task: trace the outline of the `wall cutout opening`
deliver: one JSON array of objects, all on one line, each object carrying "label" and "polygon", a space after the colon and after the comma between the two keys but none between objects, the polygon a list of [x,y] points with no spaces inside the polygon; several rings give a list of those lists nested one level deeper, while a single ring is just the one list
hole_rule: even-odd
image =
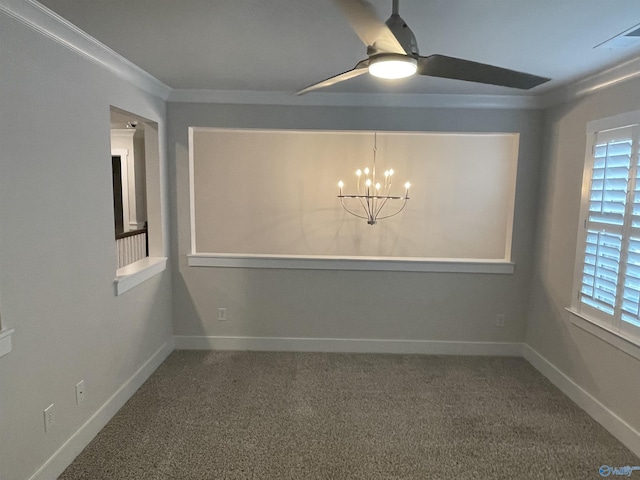
[{"label": "wall cutout opening", "polygon": [[148,256],[148,236],[146,202],[146,186],[144,136],[144,124],[135,120],[131,120],[124,122],[117,122],[119,114],[112,113],[111,136],[111,149],[115,239],[118,255],[118,269]]},{"label": "wall cutout opening", "polygon": [[164,270],[166,263],[164,244],[162,237],[162,223],[160,185],[158,124],[154,122],[116,107],[110,107],[111,128],[110,132],[113,196],[116,261],[116,277],[117,293],[122,293],[138,283],[131,281],[132,276],[140,276],[140,272],[147,272],[142,277],[148,278],[148,270],[152,268],[159,271]]},{"label": "wall cutout opening", "polygon": [[[190,128],[190,152],[192,243],[191,265],[205,265],[204,257],[224,258],[227,267],[229,258],[260,258],[372,260],[510,263],[519,135],[511,133],[440,133],[349,131],[309,131]],[[337,181],[342,178],[347,189],[347,175],[370,162],[377,135],[377,167],[382,173],[391,166],[411,180],[412,198],[402,213],[377,224],[374,228],[343,210],[337,197]]]}]

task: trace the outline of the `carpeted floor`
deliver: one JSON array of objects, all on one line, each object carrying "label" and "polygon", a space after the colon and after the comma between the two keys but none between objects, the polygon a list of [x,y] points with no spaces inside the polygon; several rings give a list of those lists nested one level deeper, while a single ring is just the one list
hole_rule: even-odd
[{"label": "carpeted floor", "polygon": [[599,478],[599,466],[640,465],[640,460],[521,358],[299,353],[175,351],[67,469],[59,479],[138,479],[367,479],[576,479]]}]

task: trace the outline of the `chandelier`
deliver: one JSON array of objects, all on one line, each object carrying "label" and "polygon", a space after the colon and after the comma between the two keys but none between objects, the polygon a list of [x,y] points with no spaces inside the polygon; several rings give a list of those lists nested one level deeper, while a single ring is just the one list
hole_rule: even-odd
[{"label": "chandelier", "polygon": [[[356,194],[343,194],[343,188],[345,184],[341,179],[338,183],[339,191],[338,197],[344,210],[350,214],[366,220],[369,225],[375,225],[377,221],[397,215],[405,208],[409,195],[410,182],[405,182],[405,192],[403,196],[397,196],[391,195],[392,182],[395,171],[391,169],[384,171],[384,180],[382,184],[376,181],[376,166],[377,134],[374,132],[373,164],[371,171],[368,167],[363,170],[356,170]],[[390,200],[394,201],[401,200],[401,203],[395,203],[395,207],[392,211],[389,207],[385,208]],[[361,205],[357,212],[353,210],[353,206],[349,207],[345,202],[345,198],[353,205]]]}]

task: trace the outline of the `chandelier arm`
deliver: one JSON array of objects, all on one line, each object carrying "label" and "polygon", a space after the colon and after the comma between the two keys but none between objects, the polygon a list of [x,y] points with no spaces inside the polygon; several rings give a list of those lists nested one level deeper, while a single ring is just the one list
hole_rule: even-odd
[{"label": "chandelier arm", "polygon": [[376,217],[377,217],[386,204],[389,198],[388,199],[388,195],[381,203],[381,204],[375,213]]},{"label": "chandelier arm", "polygon": [[384,193],[384,199],[381,203],[379,207],[375,213],[377,217],[381,210],[383,209],[389,198],[390,188],[387,188],[385,192]]},{"label": "chandelier arm", "polygon": [[359,190],[358,191],[358,200],[359,200],[362,207],[365,211],[368,211],[364,201],[362,200],[363,196],[361,196]]},{"label": "chandelier arm", "polygon": [[374,219],[375,206],[377,202],[375,196],[371,196],[371,199],[369,213],[370,219]]},{"label": "chandelier arm", "polygon": [[[377,213],[375,213],[377,202],[376,177],[376,168],[377,146],[377,132],[374,132],[374,141],[373,156],[372,177],[372,181],[371,186],[376,196],[372,197],[371,200],[368,213],[369,217],[369,221],[375,223],[376,219]],[[370,192],[367,192],[367,195],[370,196]]]},{"label": "chandelier arm", "polygon": [[[369,215],[370,215],[370,219],[374,219],[373,218],[377,203],[377,200],[375,196],[375,187],[374,185],[373,192],[374,190],[374,195],[371,196],[370,210]],[[374,179],[375,181],[375,176]]]},{"label": "chandelier arm", "polygon": [[366,210],[368,217],[369,220],[373,220],[372,216],[373,210],[372,211],[373,200],[370,194],[370,191],[368,187],[366,197],[366,206],[367,204]]},{"label": "chandelier arm", "polygon": [[[366,211],[367,211],[367,209],[363,200],[362,201],[362,196],[360,192],[360,177],[358,177],[357,184],[357,190],[358,198],[361,204],[362,208]],[[362,218],[367,218],[365,217],[359,217]]]},{"label": "chandelier arm", "polygon": [[390,183],[385,193],[385,198],[382,203],[378,209],[375,213],[376,217],[378,216],[378,215],[384,207],[389,199],[390,195],[389,196],[391,188],[390,189]]},{"label": "chandelier arm", "polygon": [[378,220],[380,220],[392,217],[400,213],[405,208],[407,201],[407,199],[405,199],[402,205],[399,210],[392,214],[382,217],[378,218]]},{"label": "chandelier arm", "polygon": [[[389,197],[390,195],[391,190],[392,186],[392,175],[389,175],[389,180],[387,188],[386,196]],[[384,203],[383,201],[383,208],[385,203],[386,205],[386,199]],[[379,213],[382,208],[377,212]]]},{"label": "chandelier arm", "polygon": [[341,203],[344,210],[348,213],[359,218],[363,219],[368,220],[368,218],[364,216],[359,215],[355,213],[348,209],[344,203],[344,201],[345,200],[341,199]]}]

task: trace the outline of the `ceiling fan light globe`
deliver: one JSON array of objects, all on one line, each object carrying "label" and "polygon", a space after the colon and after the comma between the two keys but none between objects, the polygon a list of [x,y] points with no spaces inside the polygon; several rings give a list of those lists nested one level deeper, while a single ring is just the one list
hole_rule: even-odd
[{"label": "ceiling fan light globe", "polygon": [[399,79],[409,77],[415,74],[417,70],[417,63],[416,59],[410,57],[400,58],[396,57],[390,58],[383,58],[377,59],[371,62],[368,68],[370,74],[376,77],[386,79]]}]

